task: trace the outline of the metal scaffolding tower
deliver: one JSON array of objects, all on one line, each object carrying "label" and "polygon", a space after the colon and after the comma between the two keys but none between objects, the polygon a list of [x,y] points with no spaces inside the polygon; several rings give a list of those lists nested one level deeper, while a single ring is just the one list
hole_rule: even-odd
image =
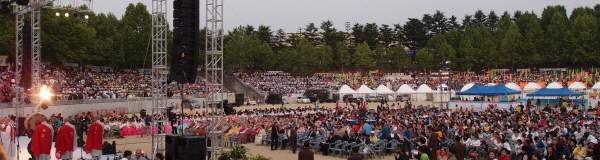
[{"label": "metal scaffolding tower", "polygon": [[[210,145],[208,140],[207,143],[207,154],[207,160],[209,159],[208,155],[211,155],[212,159],[217,159],[219,152],[223,150],[223,146],[220,140],[222,139],[223,133],[216,130],[222,119],[223,109],[226,104],[223,103],[224,96],[223,95],[223,0],[206,0],[206,40],[205,75],[207,81],[206,86],[209,90],[209,93],[205,102],[209,105],[211,115],[205,118],[210,122],[207,128],[207,137],[210,138]],[[219,107],[216,105],[222,105]]]},{"label": "metal scaffolding tower", "polygon": [[[26,21],[30,21],[31,29],[31,76],[32,88],[37,88],[40,86],[41,72],[41,9],[46,8],[66,11],[91,13],[93,4],[92,0],[31,0],[27,6],[17,5],[13,5],[13,11],[15,15],[15,58],[16,60],[14,73],[17,84],[21,82],[24,62],[23,39],[24,41],[23,30]],[[13,102],[16,111],[15,116],[21,117],[26,115],[24,112],[26,92],[25,87],[16,85],[13,89],[14,94],[17,98]],[[55,3],[51,7],[46,5],[51,3]],[[30,19],[26,19],[27,15],[32,17]]]},{"label": "metal scaffolding tower", "polygon": [[[167,11],[167,0],[152,0],[152,88],[152,96],[153,100],[152,107],[152,128],[160,128],[164,125],[166,127],[168,123],[167,102],[167,87],[168,83],[167,81],[168,77],[167,60]],[[159,129],[160,132],[156,133],[152,132],[152,156],[159,152],[163,152],[165,149],[165,140],[166,130]]]}]

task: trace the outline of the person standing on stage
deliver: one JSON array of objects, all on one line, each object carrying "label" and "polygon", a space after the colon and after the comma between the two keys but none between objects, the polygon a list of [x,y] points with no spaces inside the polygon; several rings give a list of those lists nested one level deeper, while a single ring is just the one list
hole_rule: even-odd
[{"label": "person standing on stage", "polygon": [[93,160],[99,160],[102,153],[103,130],[103,124],[100,120],[100,116],[96,116],[95,118],[94,116],[94,121],[89,127],[87,133],[87,138],[85,147],[84,151],[88,154],[91,154]]},{"label": "person standing on stage", "polygon": [[77,139],[75,126],[71,125],[69,117],[64,119],[64,123],[58,130],[55,143],[56,153],[55,155],[57,159],[68,160],[74,159],[73,158],[73,152],[77,147]]},{"label": "person standing on stage", "polygon": [[31,149],[34,154],[36,160],[49,160],[51,159],[50,150],[51,152],[52,142],[52,138],[54,134],[52,125],[48,124],[47,120],[45,120],[40,124],[39,124],[35,127],[31,142]]},{"label": "person standing on stage", "polygon": [[5,118],[7,119],[3,119],[1,134],[2,144],[4,146],[4,150],[8,160],[15,160],[17,156],[17,150],[16,135],[16,131],[14,127],[14,126],[13,122],[12,124],[10,118]]}]

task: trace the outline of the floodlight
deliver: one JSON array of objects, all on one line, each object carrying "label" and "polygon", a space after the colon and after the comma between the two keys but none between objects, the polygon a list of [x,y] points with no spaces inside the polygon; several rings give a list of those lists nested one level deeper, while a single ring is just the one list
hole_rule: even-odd
[{"label": "floodlight", "polygon": [[69,13],[65,13],[65,17],[69,17]]},{"label": "floodlight", "polygon": [[60,16],[60,13],[58,12],[55,13],[56,16]]},{"label": "floodlight", "polygon": [[39,97],[40,95],[41,100],[50,100],[50,99],[52,95],[52,93],[51,93],[49,88],[48,87],[44,85],[40,90]]},{"label": "floodlight", "polygon": [[86,19],[89,19],[89,16],[87,14],[83,17]]}]

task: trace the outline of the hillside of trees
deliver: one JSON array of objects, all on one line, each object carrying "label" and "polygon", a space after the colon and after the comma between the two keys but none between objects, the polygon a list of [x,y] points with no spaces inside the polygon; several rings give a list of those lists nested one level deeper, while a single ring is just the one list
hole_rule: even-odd
[{"label": "hillside of trees", "polygon": [[[403,24],[384,24],[370,23],[353,25],[350,33],[336,29],[331,21],[324,21],[319,24],[311,23],[301,27],[292,33],[262,25],[255,27],[251,25],[241,26],[228,30],[224,42],[225,68],[230,71],[256,69],[267,70],[279,70],[303,74],[311,73],[318,69],[339,70],[345,68],[376,69],[406,69],[435,70],[440,67],[440,62],[452,61],[449,67],[453,70],[477,70],[495,68],[569,67],[573,68],[598,66],[600,59],[600,4],[595,6],[574,8],[569,14],[564,6],[547,6],[541,14],[523,11],[497,13],[493,11],[485,12],[480,10],[461,18],[445,15],[443,11],[424,15],[420,18],[410,18]],[[144,4],[129,4],[124,15],[119,18],[111,14],[101,14],[91,15],[90,19],[57,17],[54,10],[44,10],[42,14],[42,60],[55,64],[72,63],[106,66],[121,68],[149,68],[150,52],[151,16]],[[0,15],[0,49],[0,55],[14,55],[14,15]],[[200,37],[200,50],[204,53],[204,37]],[[169,45],[172,36],[169,31]],[[201,54],[201,65],[204,60]]]}]

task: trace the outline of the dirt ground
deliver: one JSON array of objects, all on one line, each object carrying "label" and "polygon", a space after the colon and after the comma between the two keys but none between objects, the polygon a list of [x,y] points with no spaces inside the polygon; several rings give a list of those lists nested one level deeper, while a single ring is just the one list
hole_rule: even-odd
[{"label": "dirt ground", "polygon": [[[248,149],[248,155],[260,155],[271,158],[274,160],[288,160],[297,159],[298,154],[292,154],[291,150],[281,150],[271,151],[269,146],[263,145],[256,145],[253,143],[249,143],[241,145]],[[126,138],[120,139],[104,139],[110,142],[115,141],[117,145],[117,151],[131,150],[134,151],[137,149],[141,149],[147,153],[151,153],[151,141],[152,141],[151,137],[127,136]],[[263,105],[259,106],[255,105],[256,106],[244,106],[233,108],[237,110],[242,109],[270,108],[273,105]],[[320,153],[315,155],[315,159],[319,160],[324,159],[346,159],[348,157],[340,158],[339,155],[335,157],[331,156],[322,156]],[[414,105],[431,105],[440,106],[440,103],[424,102],[413,102]],[[311,104],[286,104],[285,107],[292,107],[290,108],[303,107]],[[323,106],[326,108],[335,108],[335,103],[323,103],[319,106]],[[393,160],[395,156],[391,155],[387,155],[382,158],[384,160]],[[368,103],[369,108],[374,109],[380,103]],[[339,104],[344,108],[345,104]],[[397,102],[399,103],[404,104],[404,102]]]}]

